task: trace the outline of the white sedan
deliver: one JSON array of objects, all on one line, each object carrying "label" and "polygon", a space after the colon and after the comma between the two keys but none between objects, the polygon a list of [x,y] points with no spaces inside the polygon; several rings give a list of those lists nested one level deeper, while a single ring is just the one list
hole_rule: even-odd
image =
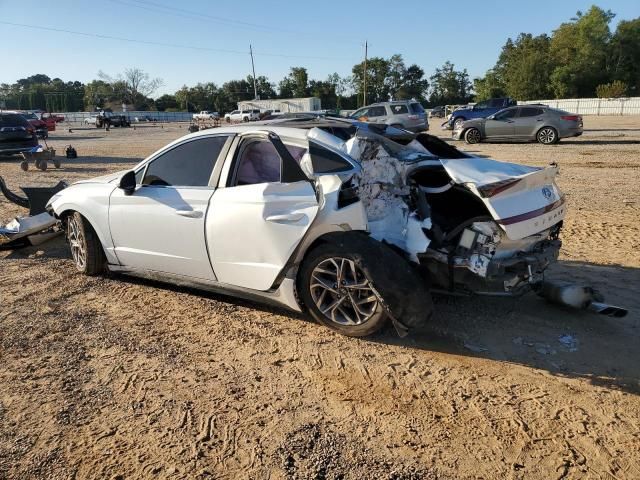
[{"label": "white sedan", "polygon": [[131,170],[75,183],[52,197],[47,207],[64,225],[76,269],[90,276],[108,270],[156,279],[286,306],[297,311],[307,311],[318,321],[346,335],[361,336],[378,331],[389,318],[401,335],[428,318],[433,308],[428,287],[451,291],[518,295],[531,289],[548,265],[557,259],[560,243],[558,236],[565,211],[564,198],[554,181],[558,169],[529,167],[469,156],[425,133],[395,140],[388,138],[394,129],[376,133],[367,126],[331,119],[318,119],[313,122],[284,123],[220,128],[187,135],[158,150]]}]

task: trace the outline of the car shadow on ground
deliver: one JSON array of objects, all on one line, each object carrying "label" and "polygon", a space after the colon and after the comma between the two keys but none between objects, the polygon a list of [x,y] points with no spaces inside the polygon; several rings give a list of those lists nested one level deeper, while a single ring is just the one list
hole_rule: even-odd
[{"label": "car shadow on ground", "polygon": [[[615,265],[602,265],[583,262],[561,261],[552,267],[548,277],[557,280],[593,286],[604,295],[609,303],[627,308],[630,313],[624,318],[614,318],[551,304],[531,293],[519,298],[434,296],[434,314],[425,325],[401,339],[391,325],[379,333],[367,338],[353,339],[354,342],[370,342],[425,352],[440,352],[448,355],[476,357],[504,364],[505,369],[515,364],[545,371],[555,376],[585,380],[596,386],[640,395],[640,352],[637,348],[640,337],[640,301],[635,290],[640,283],[640,269]],[[314,322],[307,315],[291,311],[280,307],[211,292],[124,275],[113,275],[120,282],[163,289],[210,299],[285,317],[295,321]],[[44,245],[15,250],[2,258],[9,259],[36,258],[40,260],[70,258],[68,249],[62,236]]]},{"label": "car shadow on ground", "polygon": [[640,144],[640,140],[617,140],[613,139],[609,140],[590,140],[592,139],[572,140],[564,139],[559,142],[559,146],[560,145],[564,144],[569,145],[625,145],[623,144],[635,145]]},{"label": "car shadow on ground", "polygon": [[434,296],[435,313],[423,328],[402,340],[390,329],[368,339],[374,342],[457,355],[479,357],[509,364],[517,364],[547,371],[556,376],[584,379],[597,386],[640,394],[640,353],[637,348],[640,337],[639,301],[634,289],[640,284],[640,269],[627,267],[562,261],[554,266],[549,276],[555,280],[593,286],[604,295],[608,303],[627,308],[630,313],[624,318],[614,318],[551,304],[532,293],[519,298],[461,297]]}]

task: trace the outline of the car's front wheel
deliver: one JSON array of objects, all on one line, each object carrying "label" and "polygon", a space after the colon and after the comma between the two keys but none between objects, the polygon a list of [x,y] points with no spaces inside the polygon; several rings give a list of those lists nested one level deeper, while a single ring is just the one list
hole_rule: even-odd
[{"label": "car's front wheel", "polygon": [[475,144],[480,143],[481,139],[481,135],[480,131],[476,128],[469,128],[465,133],[464,138],[467,144]]},{"label": "car's front wheel", "polygon": [[549,145],[557,143],[559,140],[558,132],[552,127],[544,127],[537,132],[537,138],[538,142],[542,144]]},{"label": "car's front wheel", "polygon": [[378,296],[362,266],[365,260],[361,254],[348,252],[333,244],[323,244],[311,251],[301,267],[299,287],[302,299],[312,316],[320,323],[347,336],[360,337],[370,335],[381,329],[387,323],[387,314]]},{"label": "car's front wheel", "polygon": [[453,127],[455,130],[460,129],[465,121],[465,119],[461,117],[457,118],[456,118],[453,124]]},{"label": "car's front wheel", "polygon": [[70,246],[71,254],[72,258],[77,270],[87,275],[96,275],[102,272],[104,268],[104,253],[99,239],[95,231],[86,219],[79,212],[75,212],[67,217],[67,240]]}]

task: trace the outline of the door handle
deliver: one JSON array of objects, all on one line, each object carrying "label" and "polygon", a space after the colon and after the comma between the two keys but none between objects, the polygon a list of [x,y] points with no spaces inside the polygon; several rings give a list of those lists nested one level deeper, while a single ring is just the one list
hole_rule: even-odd
[{"label": "door handle", "polygon": [[279,223],[292,223],[297,222],[305,216],[304,213],[296,212],[298,213],[281,214],[273,215],[266,217],[267,221]]},{"label": "door handle", "polygon": [[200,218],[203,216],[203,212],[198,210],[177,210],[174,212],[178,215],[190,218]]}]

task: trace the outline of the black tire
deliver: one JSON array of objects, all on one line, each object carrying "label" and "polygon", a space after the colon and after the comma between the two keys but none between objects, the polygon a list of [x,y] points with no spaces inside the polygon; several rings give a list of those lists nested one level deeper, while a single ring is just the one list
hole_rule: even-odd
[{"label": "black tire", "polygon": [[536,134],[536,138],[539,143],[546,145],[550,145],[555,144],[559,142],[559,136],[557,131],[554,127],[546,126],[541,128]]},{"label": "black tire", "polygon": [[39,163],[38,168],[42,171],[46,171],[48,166],[48,164],[46,160],[41,160]]},{"label": "black tire", "polygon": [[23,160],[20,165],[21,169],[24,171],[28,171],[28,162],[25,160]]},{"label": "black tire", "polygon": [[60,159],[54,158],[53,162],[56,169],[59,169],[61,167],[61,163]]},{"label": "black tire", "polygon": [[[307,252],[298,273],[297,290],[304,305],[318,322],[344,335],[358,337],[370,335],[384,327],[390,314],[397,331],[403,335],[408,331],[419,327],[432,315],[433,307],[427,285],[418,271],[401,255],[388,246],[360,232],[329,233],[321,239],[325,241]],[[332,283],[326,281],[332,279],[331,275],[325,277],[326,267],[323,263],[332,259],[343,259],[358,268],[347,265],[354,274],[341,276],[347,279],[347,285],[341,284],[342,296],[348,290],[357,290],[358,296],[348,295],[345,304],[346,308],[352,306],[354,299],[358,305],[365,305],[370,316],[358,324],[339,322],[322,312],[321,308],[328,312],[327,306],[332,299],[318,298],[318,286],[320,293],[328,282],[330,288],[336,289]],[[373,290],[377,303],[373,306],[367,290]],[[314,272],[321,274],[314,277]],[[321,272],[315,269],[320,266]],[[337,296],[332,294],[334,301]],[[337,270],[331,267],[327,270]],[[312,279],[315,283],[312,287]]]},{"label": "black tire", "polygon": [[[347,336],[360,337],[368,336],[382,329],[388,321],[388,317],[381,302],[377,299],[371,309],[371,314],[363,323],[355,325],[345,325],[333,320],[322,312],[317,305],[313,295],[312,286],[313,273],[317,267],[330,259],[346,259],[352,261],[357,265],[361,265],[365,260],[361,254],[352,252],[346,252],[336,245],[328,243],[320,245],[307,254],[300,272],[299,292],[304,303],[313,318],[319,323]],[[359,273],[363,273],[360,269]]]},{"label": "black tire", "polygon": [[[70,247],[73,261],[78,271],[86,275],[91,276],[97,275],[104,272],[105,258],[101,243],[95,231],[88,221],[79,212],[75,212],[67,217],[67,230],[66,234]],[[81,249],[74,251],[76,248]]]},{"label": "black tire", "polygon": [[465,142],[468,144],[476,144],[481,142],[481,133],[478,128],[473,127],[475,128],[469,128],[469,129],[465,131],[464,136]]}]

